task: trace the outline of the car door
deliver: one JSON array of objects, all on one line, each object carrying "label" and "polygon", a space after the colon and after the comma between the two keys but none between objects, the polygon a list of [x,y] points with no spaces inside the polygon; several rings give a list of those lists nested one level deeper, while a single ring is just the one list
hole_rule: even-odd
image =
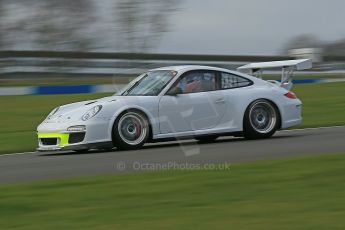
[{"label": "car door", "polygon": [[210,71],[206,70],[202,71],[190,71],[182,75],[172,88],[177,87],[181,89],[181,94],[172,96],[166,95],[162,96],[159,103],[159,116],[160,130],[161,134],[176,133],[210,129],[216,126],[220,122],[226,111],[227,104],[222,92],[218,90],[219,86],[218,73],[215,71]]},{"label": "car door", "polygon": [[220,89],[227,104],[227,108],[223,118],[218,125],[219,129],[224,129],[228,132],[239,131],[242,129],[243,123],[243,118],[246,107],[246,100],[245,98],[249,95],[252,88],[253,82],[245,77],[239,76],[235,74],[227,72],[220,72]]}]

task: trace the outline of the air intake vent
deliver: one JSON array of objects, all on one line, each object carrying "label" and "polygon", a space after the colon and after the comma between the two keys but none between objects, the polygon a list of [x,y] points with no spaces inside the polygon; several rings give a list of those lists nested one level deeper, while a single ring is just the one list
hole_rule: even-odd
[{"label": "air intake vent", "polygon": [[42,145],[46,145],[50,146],[57,145],[57,138],[40,138],[40,140],[42,144]]},{"label": "air intake vent", "polygon": [[85,137],[85,132],[81,132],[83,133],[71,133],[69,136],[69,144],[71,144],[78,143],[83,141]]}]

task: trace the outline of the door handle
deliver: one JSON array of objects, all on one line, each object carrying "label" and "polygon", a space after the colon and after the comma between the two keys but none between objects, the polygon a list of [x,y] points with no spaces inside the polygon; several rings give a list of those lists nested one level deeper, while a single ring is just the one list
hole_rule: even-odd
[{"label": "door handle", "polygon": [[225,103],[225,100],[221,98],[221,99],[216,100],[215,102],[216,104],[220,104]]}]

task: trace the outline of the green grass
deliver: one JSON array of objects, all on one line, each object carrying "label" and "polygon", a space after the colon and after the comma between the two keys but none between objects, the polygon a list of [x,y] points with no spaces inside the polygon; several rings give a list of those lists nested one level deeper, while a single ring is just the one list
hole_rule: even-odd
[{"label": "green grass", "polygon": [[[4,96],[0,97],[0,103],[2,110],[0,114],[0,153],[35,150],[36,146],[36,136],[35,131],[37,126],[52,109],[59,105],[77,101],[97,98],[110,94],[83,94],[81,95],[64,95],[42,96]],[[330,83],[326,84],[295,85],[294,90],[299,97],[303,102],[303,113],[304,121],[302,127],[328,126],[335,125],[345,125],[345,83]]]},{"label": "green grass", "polygon": [[302,101],[303,103],[303,123],[301,127],[311,127],[326,126],[341,125],[345,125],[345,83],[329,83],[325,84],[312,84],[298,85],[294,86],[293,90]]},{"label": "green grass", "polygon": [[110,94],[79,94],[77,95],[59,95],[37,96],[0,96],[0,104],[3,109],[0,115],[1,128],[0,129],[0,153],[3,153],[19,151],[29,151],[35,150],[37,143],[36,128],[41,121],[48,115],[51,110],[60,105],[78,101],[99,98]]},{"label": "green grass", "polygon": [[0,229],[94,229],[98,230],[115,229],[216,229],[294,230],[298,229],[313,230],[336,229],[343,230],[345,226],[345,182],[345,154],[319,156],[236,164],[232,165],[230,171],[168,171],[92,177],[14,185],[0,185]]}]

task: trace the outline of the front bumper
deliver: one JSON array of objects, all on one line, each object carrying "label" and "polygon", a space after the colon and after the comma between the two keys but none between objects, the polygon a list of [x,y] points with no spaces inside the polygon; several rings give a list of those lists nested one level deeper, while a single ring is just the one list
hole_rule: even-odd
[{"label": "front bumper", "polygon": [[73,149],[81,149],[80,147],[85,138],[85,132],[75,132],[71,133],[38,133],[38,140],[39,146],[37,150],[40,151],[55,151],[64,149],[68,148]]},{"label": "front bumper", "polygon": [[106,142],[102,142],[88,143],[86,144],[84,143],[69,145],[60,146],[62,145],[50,146],[39,146],[37,149],[37,151],[42,152],[47,152],[62,151],[79,150],[98,149],[108,149],[113,147],[113,143],[110,141]]},{"label": "front bumper", "polygon": [[[81,150],[86,149],[97,148],[110,147],[112,142],[111,133],[111,126],[109,126],[109,121],[105,119],[93,119],[92,122],[83,123],[75,124],[74,122],[69,123],[65,122],[59,123],[44,122],[38,126],[37,130],[38,140],[38,151],[50,151],[73,150]],[[74,131],[69,131],[69,128],[79,126],[85,127],[84,130]]]}]

